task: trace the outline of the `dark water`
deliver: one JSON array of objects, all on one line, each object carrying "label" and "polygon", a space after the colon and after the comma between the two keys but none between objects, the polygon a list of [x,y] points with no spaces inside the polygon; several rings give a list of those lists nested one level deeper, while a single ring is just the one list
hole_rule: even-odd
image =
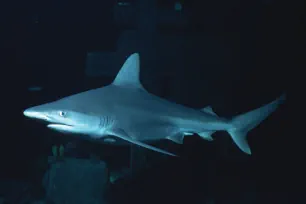
[{"label": "dark water", "polygon": [[[175,1],[135,1],[95,1],[30,1],[1,2],[1,38],[0,42],[2,79],[1,134],[0,203],[52,203],[67,204],[89,203],[192,203],[196,204],[267,203],[305,203],[301,200],[303,189],[299,186],[303,177],[302,159],[303,151],[302,143],[297,142],[298,134],[294,134],[291,126],[293,119],[289,114],[290,93],[288,101],[248,135],[248,140],[252,150],[252,156],[245,155],[234,145],[227,132],[214,133],[215,142],[208,142],[196,136],[186,137],[182,146],[163,140],[155,145],[179,154],[179,158],[170,157],[129,145],[123,146],[114,146],[86,141],[73,136],[52,132],[43,124],[26,118],[21,114],[25,108],[47,102],[82,91],[107,85],[112,81],[127,56],[134,52],[139,52],[141,60],[141,82],[148,91],[159,96],[193,108],[202,108],[210,104],[219,116],[230,117],[256,108],[273,100],[291,88],[291,74],[294,68],[299,68],[302,54],[301,2],[257,1],[183,1],[181,12],[174,9]],[[63,152],[58,148],[63,145]]]}]

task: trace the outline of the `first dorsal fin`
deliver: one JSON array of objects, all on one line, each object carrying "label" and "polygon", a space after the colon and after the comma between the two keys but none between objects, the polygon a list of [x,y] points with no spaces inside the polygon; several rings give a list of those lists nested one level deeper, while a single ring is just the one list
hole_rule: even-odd
[{"label": "first dorsal fin", "polygon": [[133,53],[135,54],[130,55],[128,59],[126,60],[116,77],[112,84],[119,86],[122,86],[134,88],[138,88],[143,89],[143,87],[141,83],[140,82],[139,73],[140,75],[140,65],[139,54],[137,53]]}]

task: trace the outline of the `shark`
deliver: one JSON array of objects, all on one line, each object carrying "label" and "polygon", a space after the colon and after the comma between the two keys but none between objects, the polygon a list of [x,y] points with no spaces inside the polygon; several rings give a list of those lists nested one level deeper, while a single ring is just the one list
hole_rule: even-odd
[{"label": "shark", "polygon": [[247,140],[247,134],[256,127],[278,108],[285,100],[286,96],[285,92],[277,99],[258,108],[235,116],[231,118],[224,118],[217,115],[210,106],[200,109],[191,108],[165,99],[149,93],[140,82],[140,58],[138,53],[134,53],[127,58],[114,80],[109,85],[68,96],[58,100],[28,108],[23,111],[24,116],[35,119],[47,122],[47,127],[56,131],[64,133],[75,134],[91,140],[112,144],[133,144],[164,154],[174,156],[178,155],[163,149],[153,146],[152,142],[166,139],[178,144],[183,144],[184,137],[196,134],[208,141],[213,141],[212,134],[218,131],[227,131],[234,142],[241,151],[247,154],[251,155],[251,149]]}]

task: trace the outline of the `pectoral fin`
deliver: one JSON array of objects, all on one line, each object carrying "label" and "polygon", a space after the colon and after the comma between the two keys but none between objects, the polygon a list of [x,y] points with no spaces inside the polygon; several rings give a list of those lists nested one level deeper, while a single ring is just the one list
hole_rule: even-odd
[{"label": "pectoral fin", "polygon": [[155,147],[144,143],[136,140],[130,137],[124,130],[120,129],[116,129],[108,132],[108,134],[115,136],[129,142],[140,146],[151,150],[154,151],[165,154],[172,156],[178,156],[176,155],[171,153]]}]

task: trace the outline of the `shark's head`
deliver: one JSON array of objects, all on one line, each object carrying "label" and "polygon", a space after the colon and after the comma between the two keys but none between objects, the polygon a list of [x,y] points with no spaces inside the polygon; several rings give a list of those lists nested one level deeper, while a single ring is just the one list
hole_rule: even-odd
[{"label": "shark's head", "polygon": [[[56,101],[36,106],[27,109],[22,113],[27,117],[48,122],[47,127],[61,132],[81,134],[88,135],[92,138],[101,138],[110,133],[106,130],[112,129],[117,120],[114,110],[115,103],[122,98],[121,94],[126,90],[145,90],[141,84],[139,78],[139,57],[138,53],[134,53],[125,62],[114,80],[110,85],[69,96]],[[106,139],[107,142],[113,142],[113,139]],[[118,91],[119,90],[125,90],[123,91]]]},{"label": "shark's head", "polygon": [[80,111],[80,109],[75,108],[75,104],[68,103],[69,100],[65,99],[62,99],[57,101],[36,106],[27,109],[22,113],[27,117],[44,121],[48,123],[47,127],[61,132],[81,134],[90,134],[95,132],[99,128],[100,124],[100,118],[97,116],[84,111]]}]

